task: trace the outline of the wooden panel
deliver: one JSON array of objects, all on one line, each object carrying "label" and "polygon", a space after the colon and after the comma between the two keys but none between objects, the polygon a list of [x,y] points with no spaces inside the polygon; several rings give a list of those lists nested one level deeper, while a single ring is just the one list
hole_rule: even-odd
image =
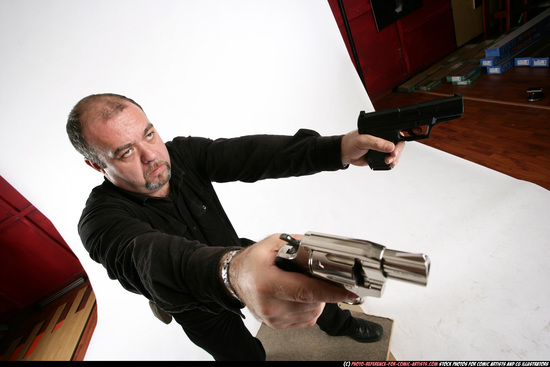
[{"label": "wooden panel", "polygon": [[[378,32],[372,10],[368,1],[343,1],[356,49],[360,62],[366,86],[370,96],[376,96],[381,92],[392,88],[396,80],[400,80],[408,74],[402,52],[402,47],[396,24],[392,24]],[[353,58],[348,39],[337,1],[328,0],[351,57],[353,61]]]},{"label": "wooden panel", "polygon": [[38,301],[51,295],[85,274],[81,264],[49,220],[0,176],[0,183],[1,187],[0,200],[0,280],[0,319],[4,319],[14,312],[30,306]]},{"label": "wooden panel", "polygon": [[[17,195],[13,194],[14,189],[7,181],[0,176],[0,191],[5,202],[10,206],[16,210],[20,211],[32,204],[21,195]],[[5,219],[4,217],[0,219]]]},{"label": "wooden panel", "polygon": [[[370,10],[361,17],[354,20],[350,23],[359,56],[366,85],[370,95],[376,95],[380,92],[392,88],[396,80],[400,80],[408,74],[402,52],[402,46],[398,32],[397,26],[394,24],[387,27],[378,32],[376,26],[372,13]],[[377,35],[375,36],[363,36],[365,35]],[[355,38],[356,34],[361,36]]]},{"label": "wooden panel", "polygon": [[[366,13],[371,11],[372,8],[369,1],[361,0],[343,0],[343,2],[348,20],[350,21],[359,17]],[[343,26],[343,21],[340,15],[339,5],[337,0],[328,0],[331,9],[339,27]]]},{"label": "wooden panel", "polygon": [[[368,92],[371,98],[375,98],[393,88],[413,75],[454,50],[456,46],[453,21],[450,0],[424,0],[422,7],[393,24],[383,29],[379,32],[376,27],[374,16],[368,0],[347,0],[343,2]],[[328,0],[351,57],[353,59],[352,53],[338,4],[338,0]]]},{"label": "wooden panel", "polygon": [[[426,5],[414,13],[398,22],[401,34],[404,55],[407,65],[407,73],[412,74],[417,73],[451,52],[456,49],[454,27],[450,3],[443,1],[441,5],[429,7]],[[418,22],[420,18],[423,22]]]}]

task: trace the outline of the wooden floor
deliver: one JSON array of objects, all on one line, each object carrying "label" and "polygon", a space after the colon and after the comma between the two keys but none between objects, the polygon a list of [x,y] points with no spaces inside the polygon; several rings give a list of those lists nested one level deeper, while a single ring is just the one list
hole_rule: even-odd
[{"label": "wooden floor", "polygon": [[0,361],[82,361],[93,332],[97,319],[95,295],[87,279],[85,282],[41,308],[27,311],[16,317],[11,321],[9,331],[0,339]]},{"label": "wooden floor", "polygon": [[[453,86],[449,83],[444,83],[429,92],[415,91],[411,93],[390,93],[372,102],[377,110],[422,102],[455,94],[462,94],[464,98],[464,114],[461,119],[442,123],[433,128],[430,139],[420,141],[425,144],[519,179],[531,182],[550,190],[550,68],[515,67],[500,75],[483,75],[470,86]],[[533,87],[543,87],[546,96],[543,100],[536,102],[527,102],[527,89]]]}]

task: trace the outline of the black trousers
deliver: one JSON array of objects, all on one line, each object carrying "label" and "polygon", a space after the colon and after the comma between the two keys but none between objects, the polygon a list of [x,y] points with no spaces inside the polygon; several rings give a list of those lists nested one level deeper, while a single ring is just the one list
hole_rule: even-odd
[{"label": "black trousers", "polygon": [[[239,360],[264,361],[266,357],[265,351],[260,341],[251,334],[244,324],[240,316],[230,311],[224,311],[219,314],[215,314],[196,309],[172,315],[181,326],[191,341],[209,353],[218,361]],[[323,312],[317,321],[317,325],[324,331],[331,335],[336,335],[344,332],[352,326],[353,320],[349,311],[340,309],[337,304],[327,304]]]}]

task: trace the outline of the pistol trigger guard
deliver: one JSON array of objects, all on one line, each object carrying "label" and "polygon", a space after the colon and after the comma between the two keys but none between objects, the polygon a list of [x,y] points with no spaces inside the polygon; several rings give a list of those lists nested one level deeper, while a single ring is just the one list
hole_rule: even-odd
[{"label": "pistol trigger guard", "polygon": [[434,125],[432,124],[428,124],[426,128],[426,132],[421,134],[418,134],[414,133],[413,128],[405,130],[403,130],[409,134],[409,135],[404,136],[403,135],[401,140],[408,141],[415,141],[423,139],[426,139],[430,137],[431,130]]},{"label": "pistol trigger guard", "polygon": [[409,128],[411,129],[404,129],[399,132],[398,140],[395,142],[393,143],[396,143],[400,141],[413,141],[418,139],[419,134],[414,133],[413,128]]},{"label": "pistol trigger guard", "polygon": [[430,136],[431,131],[433,127],[436,123],[435,121],[433,124],[428,124],[427,126],[427,130],[425,134],[423,134],[424,139],[425,138],[429,138]]}]

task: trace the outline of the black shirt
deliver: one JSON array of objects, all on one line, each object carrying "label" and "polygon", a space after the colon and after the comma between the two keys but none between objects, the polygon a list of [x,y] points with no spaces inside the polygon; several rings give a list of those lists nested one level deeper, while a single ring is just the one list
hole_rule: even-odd
[{"label": "black shirt", "polygon": [[341,170],[341,136],[323,137],[311,130],[300,130],[293,136],[257,135],[231,139],[177,138],[166,144],[171,160],[170,197],[158,198],[130,192],[117,187],[107,180],[91,192],[79,223],[79,234],[92,259],[104,265],[111,279],[117,279],[125,289],[145,296],[167,312],[175,313],[194,308],[217,312],[224,308],[237,312],[242,305],[227,294],[219,276],[219,266],[222,256],[229,251],[253,243],[238,237],[215,192],[212,183],[235,181],[252,182],[263,179],[307,175],[322,171]]}]

